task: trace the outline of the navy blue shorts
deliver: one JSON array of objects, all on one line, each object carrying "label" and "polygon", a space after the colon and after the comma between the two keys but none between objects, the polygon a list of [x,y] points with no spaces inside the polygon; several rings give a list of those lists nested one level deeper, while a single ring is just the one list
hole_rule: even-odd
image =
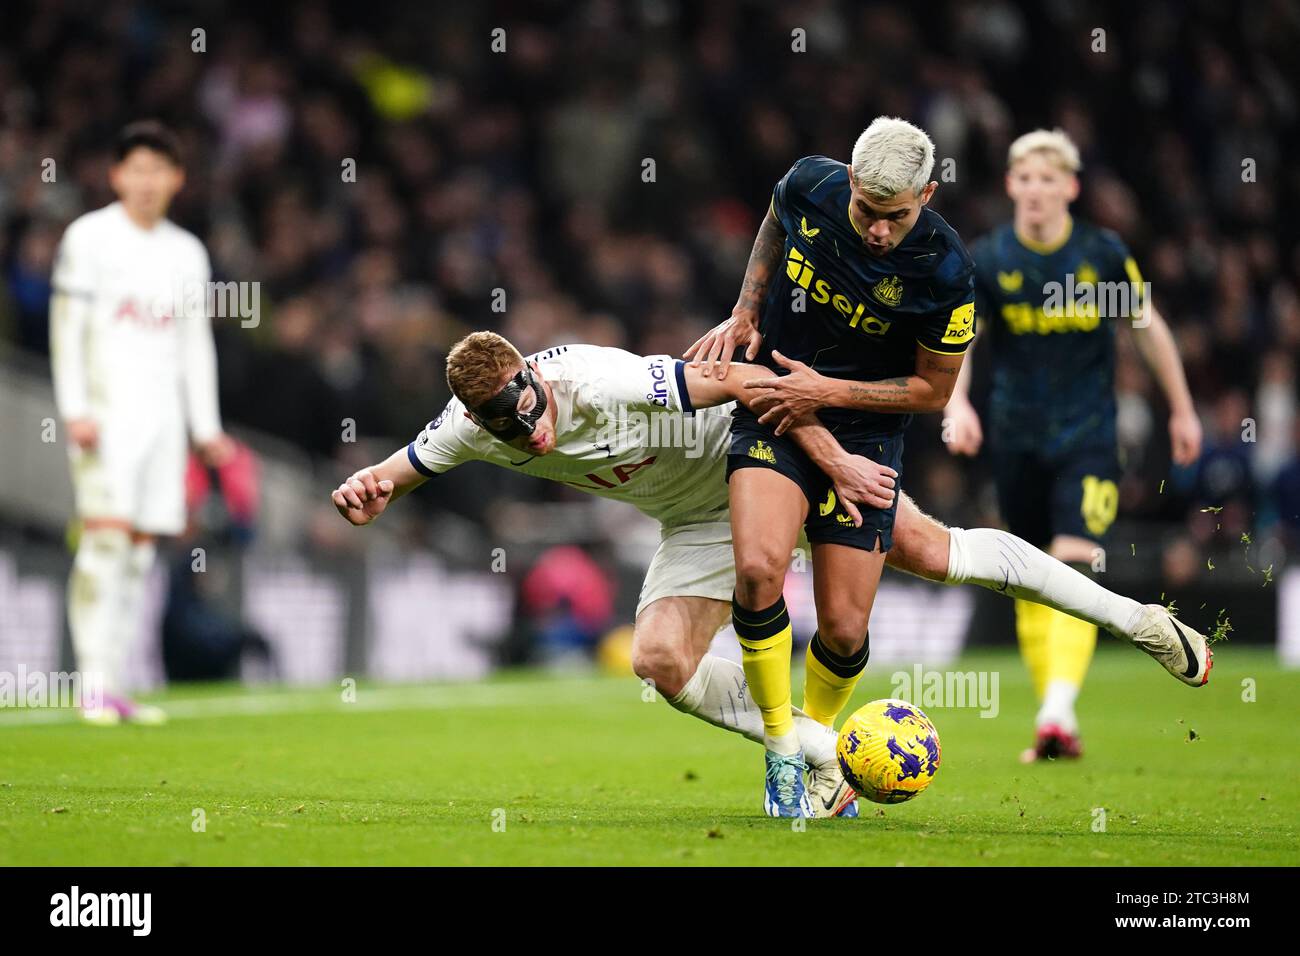
[{"label": "navy blue shorts", "polygon": [[1075,448],[1057,457],[1047,457],[1029,449],[1001,447],[994,443],[992,455],[1001,514],[1010,531],[1037,547],[1045,547],[1056,535],[1069,535],[1101,543],[1117,514],[1120,471],[1116,447],[1108,442]]},{"label": "navy blue shorts", "polygon": [[[768,468],[788,477],[801,488],[810,505],[805,530],[809,542],[839,544],[869,551],[888,551],[892,546],[892,534],[898,499],[897,494],[889,509],[880,509],[861,504],[856,505],[863,516],[863,526],[856,527],[835,496],[832,482],[787,434],[777,437],[770,428],[758,424],[756,417],[741,406],[732,414],[731,441],[727,463],[727,479],[738,469],[750,467]],[[901,488],[902,436],[878,437],[845,435],[842,427],[832,434],[848,452],[866,457],[897,471],[896,488]]]}]

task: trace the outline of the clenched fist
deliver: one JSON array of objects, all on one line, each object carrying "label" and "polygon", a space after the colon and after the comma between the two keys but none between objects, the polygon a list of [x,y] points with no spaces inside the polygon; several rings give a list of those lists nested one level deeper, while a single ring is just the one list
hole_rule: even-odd
[{"label": "clenched fist", "polygon": [[332,492],[332,499],[339,513],[353,525],[360,526],[368,524],[383,513],[391,498],[394,488],[394,481],[387,479],[377,480],[370,469],[363,469],[352,476]]}]

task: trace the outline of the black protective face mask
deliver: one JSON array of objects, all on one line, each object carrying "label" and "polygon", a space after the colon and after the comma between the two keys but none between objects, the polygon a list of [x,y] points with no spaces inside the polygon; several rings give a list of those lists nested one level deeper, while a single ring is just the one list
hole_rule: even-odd
[{"label": "black protective face mask", "polygon": [[[495,437],[507,442],[516,438],[533,435],[538,420],[545,414],[548,404],[545,389],[538,384],[530,368],[525,366],[501,391],[478,407],[471,409],[481,426]],[[536,397],[533,407],[524,415],[517,410],[520,399],[527,388],[532,388]],[[504,428],[494,428],[488,425],[488,421],[503,418],[511,419],[510,423]]]}]

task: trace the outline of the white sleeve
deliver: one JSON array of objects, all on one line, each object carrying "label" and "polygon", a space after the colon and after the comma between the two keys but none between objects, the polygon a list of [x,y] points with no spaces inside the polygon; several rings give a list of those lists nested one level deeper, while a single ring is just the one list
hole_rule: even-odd
[{"label": "white sleeve", "polygon": [[62,420],[67,421],[86,417],[89,413],[87,386],[86,345],[94,303],[95,275],[83,229],[74,224],[65,231],[59,244],[52,276],[53,294],[50,307],[50,338],[53,382],[57,409]]},{"label": "white sleeve", "polygon": [[210,264],[206,251],[199,246],[195,282],[201,285],[203,295],[193,294],[185,296],[184,313],[180,318],[183,370],[188,426],[193,440],[200,444],[216,438],[222,431],[219,410],[216,355],[211,322],[207,309],[208,298],[207,291],[211,274]]},{"label": "white sleeve", "polygon": [[593,356],[593,362],[598,368],[598,386],[603,401],[611,413],[619,407],[649,413],[657,411],[672,411],[693,414],[694,410],[685,381],[685,363],[668,355],[641,356],[615,348],[600,348],[598,356]]},{"label": "white sleeve", "polygon": [[425,427],[419,435],[407,447],[408,460],[419,473],[428,478],[433,478],[461,464],[479,457],[470,440],[468,430],[477,427],[463,417],[463,406],[454,397],[439,415]]}]

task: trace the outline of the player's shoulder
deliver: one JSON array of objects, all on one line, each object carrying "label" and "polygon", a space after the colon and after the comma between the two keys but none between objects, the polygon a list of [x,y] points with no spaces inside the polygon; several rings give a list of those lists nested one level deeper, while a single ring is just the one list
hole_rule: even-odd
[{"label": "player's shoulder", "polygon": [[964,295],[970,290],[975,270],[974,259],[956,230],[936,212],[927,206],[922,211],[916,225],[906,241],[896,251],[897,255],[915,262],[930,281],[937,301],[943,301],[959,294]]},{"label": "player's shoulder", "polygon": [[848,177],[848,166],[841,161],[822,155],[809,155],[796,160],[784,177],[789,188],[794,188],[802,194],[812,193],[821,187],[847,185]]},{"label": "player's shoulder", "polygon": [[201,239],[193,233],[169,219],[165,219],[160,225],[169,241],[184,249],[188,253],[205,261],[207,257],[207,250]]},{"label": "player's shoulder", "polygon": [[1020,248],[1015,239],[1013,223],[1007,222],[998,225],[977,237],[969,246],[968,250],[975,264],[975,272],[978,282],[989,286],[993,285],[995,275],[1001,272],[1011,273],[1022,267],[1016,250]]},{"label": "player's shoulder", "polygon": [[616,347],[585,344],[570,344],[548,348],[527,356],[527,360],[536,362],[546,378],[564,380],[580,383],[586,380],[598,380],[625,374],[629,364],[647,361],[647,357]]},{"label": "player's shoulder", "polygon": [[821,155],[810,155],[798,159],[789,169],[778,185],[779,201],[787,207],[795,207],[815,214],[820,209],[835,209],[842,198],[841,193],[848,189],[848,168],[844,163]]},{"label": "player's shoulder", "polygon": [[444,444],[473,444],[474,433],[480,430],[465,415],[466,407],[456,396],[452,395],[442,410],[426,426],[416,441],[417,447],[437,440]]},{"label": "player's shoulder", "polygon": [[537,364],[546,378],[553,381],[578,381],[595,376],[601,367],[602,359],[607,360],[627,353],[620,349],[578,343],[553,346],[525,356],[526,360]]},{"label": "player's shoulder", "polygon": [[1074,220],[1072,239],[1077,243],[1084,255],[1109,256],[1121,262],[1130,256],[1128,246],[1117,231],[1097,225],[1087,220]]},{"label": "player's shoulder", "polygon": [[119,223],[119,211],[117,203],[112,203],[103,207],[83,213],[69,223],[64,232],[64,240],[70,242],[78,242],[88,238],[100,236],[117,228]]},{"label": "player's shoulder", "polygon": [[992,266],[1005,257],[1014,239],[1014,227],[1010,221],[995,226],[969,243],[968,250],[977,267]]}]

